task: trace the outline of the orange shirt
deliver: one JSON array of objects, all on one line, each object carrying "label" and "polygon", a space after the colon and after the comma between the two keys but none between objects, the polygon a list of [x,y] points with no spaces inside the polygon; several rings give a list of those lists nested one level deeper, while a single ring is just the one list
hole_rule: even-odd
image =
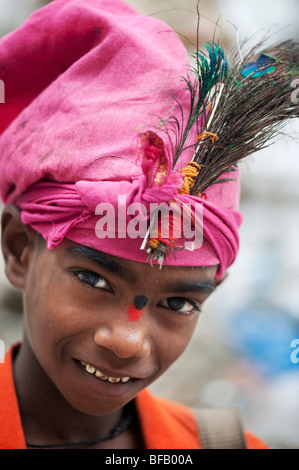
[{"label": "orange shirt", "polygon": [[[137,409],[144,441],[146,449],[201,449],[200,440],[198,435],[196,422],[192,412],[188,407],[178,404],[162,398],[154,397],[146,388],[136,398]],[[13,347],[6,353],[5,362],[0,364],[0,449],[26,449],[26,444],[20,416],[17,398],[14,384],[13,375],[12,359],[13,355]],[[267,447],[263,442],[251,434],[246,432],[246,441],[248,449],[266,449]]]}]

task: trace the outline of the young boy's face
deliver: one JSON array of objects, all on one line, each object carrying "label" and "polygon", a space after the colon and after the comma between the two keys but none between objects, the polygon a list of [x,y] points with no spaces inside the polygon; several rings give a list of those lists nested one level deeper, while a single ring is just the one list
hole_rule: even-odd
[{"label": "young boy's face", "polygon": [[[158,267],[114,257],[76,244],[66,239],[52,251],[37,242],[24,249],[21,258],[23,273],[16,284],[24,290],[25,336],[24,342],[41,367],[42,374],[54,384],[64,397],[74,408],[87,414],[104,415],[115,411],[124,405],[155,380],[180,356],[188,344],[197,322],[202,304],[215,288],[216,267]],[[138,309],[137,316],[130,316],[130,309],[137,304]],[[8,265],[8,277],[14,282]],[[122,380],[114,384],[112,378]],[[6,263],[10,263],[6,251]],[[101,374],[111,377],[106,380]]]}]

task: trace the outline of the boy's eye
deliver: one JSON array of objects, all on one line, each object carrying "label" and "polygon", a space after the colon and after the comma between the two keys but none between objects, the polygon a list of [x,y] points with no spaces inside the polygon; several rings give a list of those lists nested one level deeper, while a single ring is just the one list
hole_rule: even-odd
[{"label": "boy's eye", "polygon": [[188,315],[194,313],[194,311],[196,311],[200,312],[200,309],[198,305],[194,302],[188,299],[180,297],[172,297],[174,298],[169,298],[164,300],[159,304],[162,306],[168,308],[173,311],[180,314]]},{"label": "boy's eye", "polygon": [[90,271],[81,271],[74,273],[77,278],[85,284],[89,286],[97,288],[102,289],[112,290],[110,285],[108,281],[103,277],[102,276],[97,274]]}]

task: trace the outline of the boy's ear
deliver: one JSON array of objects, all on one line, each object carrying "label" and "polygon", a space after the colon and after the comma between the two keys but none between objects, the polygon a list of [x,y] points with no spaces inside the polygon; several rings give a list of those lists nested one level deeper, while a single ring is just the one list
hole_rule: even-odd
[{"label": "boy's ear", "polygon": [[5,262],[5,270],[7,278],[14,287],[24,289],[26,275],[28,268],[30,255],[32,252],[37,240],[37,233],[30,227],[22,223],[19,209],[13,205],[7,205],[3,210],[1,222],[2,234],[1,244]]}]

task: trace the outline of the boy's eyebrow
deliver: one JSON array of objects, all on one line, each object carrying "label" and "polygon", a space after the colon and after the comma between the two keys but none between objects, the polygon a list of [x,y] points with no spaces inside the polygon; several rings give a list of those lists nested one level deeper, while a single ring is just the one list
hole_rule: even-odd
[{"label": "boy's eyebrow", "polygon": [[[79,258],[108,271],[121,277],[124,277],[132,282],[137,283],[137,276],[131,270],[119,263],[109,258],[104,253],[85,246],[73,246],[68,248],[67,247],[67,252],[72,256]],[[193,292],[204,293],[210,295],[216,288],[216,283],[210,279],[209,280],[189,282],[187,281],[181,281],[177,283],[166,284],[165,287],[168,292],[192,293]]]},{"label": "boy's eyebrow", "polygon": [[138,279],[133,272],[119,263],[118,263],[113,260],[109,259],[101,252],[97,251],[85,246],[72,246],[67,249],[68,253],[73,256],[79,258],[95,265],[121,277],[125,277],[133,282],[134,282]]},{"label": "boy's eyebrow", "polygon": [[216,285],[214,281],[210,280],[206,280],[208,281],[185,282],[180,282],[175,284],[171,284],[170,289],[175,292],[186,293],[196,292],[201,293],[210,294],[216,289]]}]

